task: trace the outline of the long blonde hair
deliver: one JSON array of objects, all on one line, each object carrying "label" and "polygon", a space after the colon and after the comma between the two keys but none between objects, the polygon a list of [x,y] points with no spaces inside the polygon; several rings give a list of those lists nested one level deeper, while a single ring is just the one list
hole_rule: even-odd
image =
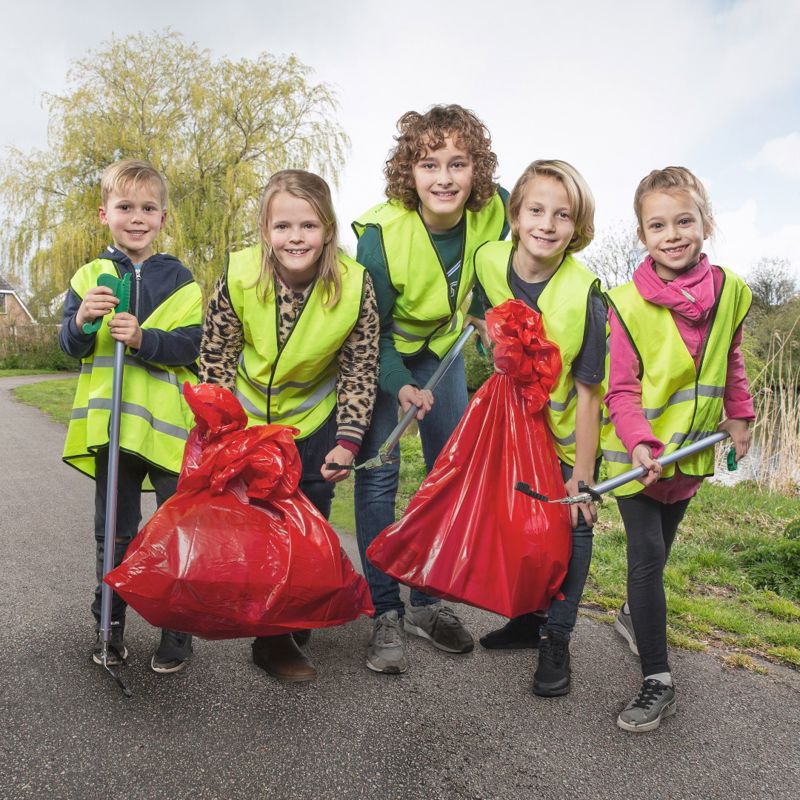
[{"label": "long blonde hair", "polygon": [[325,180],[314,173],[297,169],[286,169],[273,174],[267,184],[262,197],[258,220],[260,237],[262,245],[262,266],[256,285],[262,300],[266,299],[273,285],[278,262],[267,236],[270,204],[274,196],[280,192],[285,192],[309,203],[323,226],[326,240],[318,262],[318,279],[323,283],[324,295],[323,304],[327,307],[334,307],[341,297],[341,276],[339,262],[338,229],[329,187]]}]

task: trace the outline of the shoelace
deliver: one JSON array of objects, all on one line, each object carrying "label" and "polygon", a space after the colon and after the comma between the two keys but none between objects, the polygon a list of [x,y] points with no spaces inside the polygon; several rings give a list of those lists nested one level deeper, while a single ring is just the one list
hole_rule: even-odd
[{"label": "shoelace", "polygon": [[639,693],[633,702],[631,707],[647,710],[654,704],[669,687],[656,680],[650,679],[646,679],[643,683]]},{"label": "shoelace", "polygon": [[446,625],[455,625],[462,626],[463,624],[459,617],[448,607],[441,606],[438,610],[438,617],[440,622]]},{"label": "shoelace", "polygon": [[400,643],[400,619],[396,622],[391,620],[381,619],[377,631],[376,639],[379,644],[392,646]]},{"label": "shoelace", "polygon": [[540,660],[548,660],[552,663],[559,664],[564,660],[567,644],[565,641],[556,640],[548,636],[548,637],[542,640],[540,646]]}]

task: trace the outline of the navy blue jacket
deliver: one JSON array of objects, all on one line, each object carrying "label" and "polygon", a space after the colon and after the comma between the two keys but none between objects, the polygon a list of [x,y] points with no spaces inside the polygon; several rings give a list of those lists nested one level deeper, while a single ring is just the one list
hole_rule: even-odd
[{"label": "navy blue jacket", "polygon": [[[176,258],[168,254],[156,253],[141,264],[140,280],[136,280],[134,265],[128,256],[112,246],[98,257],[114,261],[119,276],[132,272],[130,310],[140,324],[170,295],[180,287],[194,280],[191,272]],[[202,325],[183,327],[168,331],[156,329],[143,329],[140,349],[130,351],[140,359],[168,366],[193,366],[198,357],[202,333]],[[75,358],[84,358],[92,352],[95,344],[95,333],[85,334],[77,326],[75,318],[82,300],[70,287],[65,298],[59,341],[62,351]]]}]

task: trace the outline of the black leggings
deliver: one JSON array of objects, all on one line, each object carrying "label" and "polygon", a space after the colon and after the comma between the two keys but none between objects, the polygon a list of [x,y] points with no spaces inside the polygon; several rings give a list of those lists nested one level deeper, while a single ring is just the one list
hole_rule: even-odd
[{"label": "black leggings", "polygon": [[617,499],[618,505],[625,527],[627,542],[627,559],[628,565],[627,588],[628,602],[641,660],[642,672],[644,676],[671,671],[667,659],[666,622],[666,602],[663,581],[663,571],[678,528],[690,501],[686,499],[670,504],[662,503],[642,494]]}]

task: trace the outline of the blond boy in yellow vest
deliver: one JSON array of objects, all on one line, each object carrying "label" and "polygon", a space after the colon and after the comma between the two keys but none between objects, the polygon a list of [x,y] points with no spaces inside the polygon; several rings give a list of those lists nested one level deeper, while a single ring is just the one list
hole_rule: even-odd
[{"label": "blond boy in yellow vest", "polygon": [[[167,217],[167,189],[164,177],[147,162],[127,159],[110,165],[102,174],[99,220],[109,228],[113,244],[96,259],[80,268],[73,277],[65,300],[59,342],[65,353],[81,360],[81,372],[62,458],[69,464],[95,479],[95,526],[97,581],[92,612],[99,623],[104,540],[109,425],[114,342],[126,344],[120,436],[115,565],[120,563],[141,522],[141,494],[143,487],[155,490],[159,506],[175,492],[186,437],[194,419],[180,394],[183,380],[196,381],[196,360],[199,352],[202,313],[201,292],[189,271],[173,256],[154,252],[153,244]],[[163,629],[159,646],[150,663],[156,673],[177,672],[187,663],[192,651],[191,636]],[[115,593],[112,599],[110,664],[121,664],[127,656],[124,635],[126,603]],[[119,301],[108,287],[96,285],[101,274],[132,276],[129,312],[111,315]],[[83,326],[102,319],[99,330],[87,333]],[[100,664],[99,635],[92,658]]]}]

